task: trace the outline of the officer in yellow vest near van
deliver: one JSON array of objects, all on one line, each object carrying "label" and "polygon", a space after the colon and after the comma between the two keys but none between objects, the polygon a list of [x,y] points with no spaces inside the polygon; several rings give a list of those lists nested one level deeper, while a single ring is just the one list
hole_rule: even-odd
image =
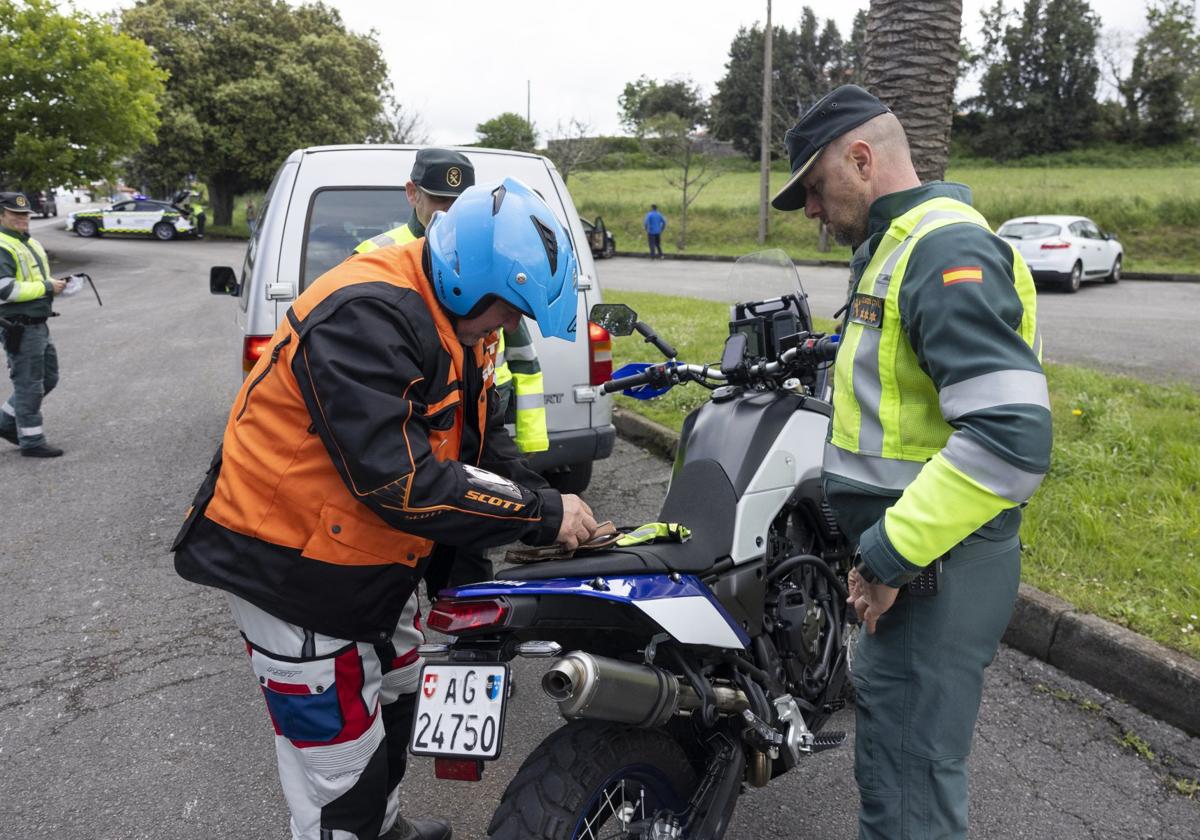
[{"label": "officer in yellow vest near van", "polygon": [[1050,465],[1051,415],[1036,318],[1036,295],[1030,271],[1013,247],[992,233],[983,217],[970,206],[970,189],[944,181],[921,185],[912,163],[903,126],[887,107],[864,89],[847,84],[813,105],[786,137],[793,176],[772,202],[779,210],[799,210],[829,225],[839,243],[856,248],[851,265],[853,284],[836,363],[832,427],[824,458],[825,493],[840,525],[859,545],[848,598],[865,626],[852,668],[857,697],[855,773],[860,793],[859,840],[967,838],[967,761],[981,698],[983,676],[1011,616],[1020,576],[1019,510],[1035,491]]},{"label": "officer in yellow vest near van", "polygon": [[0,438],[20,446],[22,456],[48,458],[61,456],[63,451],[46,443],[41,412],[42,400],[58,383],[58,356],[47,325],[54,296],[63,291],[67,281],[51,278],[46,251],[28,232],[32,208],[26,196],[18,192],[0,193],[0,325],[14,392],[0,407]]},{"label": "officer in yellow vest near van", "polygon": [[[499,331],[500,344],[496,356],[495,387],[502,404],[507,423],[515,424],[515,441],[523,453],[548,450],[549,445],[541,370],[528,328],[522,320],[517,331]],[[354,253],[367,253],[376,249],[410,242],[425,235],[425,229],[435,211],[447,211],[460,194],[475,183],[474,167],[465,155],[449,149],[428,148],[418,151],[405,190],[413,213],[405,224],[360,243]],[[436,557],[426,578],[428,592],[432,595],[447,585],[459,585],[492,577],[491,562],[480,553],[460,550],[453,562],[444,557]]]}]

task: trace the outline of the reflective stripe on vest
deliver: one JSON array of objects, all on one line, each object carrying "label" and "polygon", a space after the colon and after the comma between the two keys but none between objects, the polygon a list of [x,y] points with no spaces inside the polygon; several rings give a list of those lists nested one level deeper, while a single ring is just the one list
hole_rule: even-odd
[{"label": "reflective stripe on vest", "polygon": [[[940,393],[921,367],[902,327],[899,306],[902,283],[914,247],[922,237],[949,224],[975,224],[989,229],[985,219],[969,205],[943,196],[921,204],[894,220],[856,287],[855,293],[882,299],[882,323],[878,328],[848,321],[835,368],[834,413],[829,442],[825,452],[825,472],[894,492],[903,490],[915,479],[925,462],[940,452],[974,478],[989,471],[987,466],[968,469],[948,452],[942,452],[954,431],[949,421],[992,405],[1023,403],[1050,406],[1042,374],[1003,370],[950,386]],[[1013,250],[1015,287],[1024,311],[1018,333],[1040,355],[1040,336],[1036,324],[1036,292],[1029,269]],[[1028,482],[1016,480],[991,489],[1008,499],[1023,500],[1010,494]]]},{"label": "reflective stripe on vest", "polygon": [[16,273],[15,280],[17,284],[37,284],[23,292],[18,286],[4,302],[15,303],[42,297],[45,293],[44,281],[49,280],[48,258],[40,243],[31,238],[25,241],[0,230],[0,246],[11,254],[16,265]]},{"label": "reflective stripe on vest", "polygon": [[519,449],[524,452],[536,452],[549,450],[549,441],[545,405],[543,376],[539,368],[532,372],[516,371],[511,370],[507,360],[511,357],[515,361],[536,362],[537,356],[532,344],[517,346],[506,346],[505,330],[500,330],[496,366],[495,384],[497,388],[505,387],[512,381],[514,390],[515,422],[516,429],[514,439]]},{"label": "reflective stripe on vest", "polygon": [[406,224],[383,233],[362,242],[355,248],[355,253],[365,253],[392,245],[405,244],[416,239],[407,223]]}]

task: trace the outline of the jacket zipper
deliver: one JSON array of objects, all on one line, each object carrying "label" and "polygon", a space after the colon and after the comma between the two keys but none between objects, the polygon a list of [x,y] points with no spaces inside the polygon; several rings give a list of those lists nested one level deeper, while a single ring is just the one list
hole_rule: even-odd
[{"label": "jacket zipper", "polygon": [[278,359],[282,349],[290,342],[292,336],[289,334],[273,348],[269,363],[264,370],[250,385],[247,390],[242,407],[234,422],[239,421],[247,409],[250,396],[255,387],[270,373]]}]

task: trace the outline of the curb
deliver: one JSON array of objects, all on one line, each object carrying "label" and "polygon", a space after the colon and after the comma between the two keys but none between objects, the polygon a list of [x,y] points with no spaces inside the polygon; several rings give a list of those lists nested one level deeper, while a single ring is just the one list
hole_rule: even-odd
[{"label": "curb", "polygon": [[[1192,283],[1200,283],[1200,274],[1159,273],[1141,272],[1122,272],[1121,280]],[[664,255],[664,259],[671,260],[716,262],[735,262],[739,257],[716,255],[692,254],[677,254]],[[801,266],[849,268],[849,261],[792,258],[793,264]],[[618,257],[650,260],[649,254],[638,252],[616,251],[614,255]]]},{"label": "curb", "polygon": [[[1194,736],[1200,736],[1200,661],[1167,648],[1143,636],[1098,617],[1075,609],[1070,603],[1021,582],[1013,615],[1003,639],[1005,644],[1044,661],[1071,676],[1118,697],[1145,712]],[[612,423],[622,437],[660,456],[673,460],[679,433],[660,424],[614,406]]]}]

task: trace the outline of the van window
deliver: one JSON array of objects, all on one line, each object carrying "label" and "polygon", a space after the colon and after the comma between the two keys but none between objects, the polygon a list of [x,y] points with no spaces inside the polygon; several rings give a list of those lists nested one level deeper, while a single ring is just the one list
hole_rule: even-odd
[{"label": "van window", "polygon": [[412,213],[403,188],[348,187],[323,189],[314,194],[308,215],[302,259],[301,292],[317,278],[351,255],[361,242],[405,224]]}]

